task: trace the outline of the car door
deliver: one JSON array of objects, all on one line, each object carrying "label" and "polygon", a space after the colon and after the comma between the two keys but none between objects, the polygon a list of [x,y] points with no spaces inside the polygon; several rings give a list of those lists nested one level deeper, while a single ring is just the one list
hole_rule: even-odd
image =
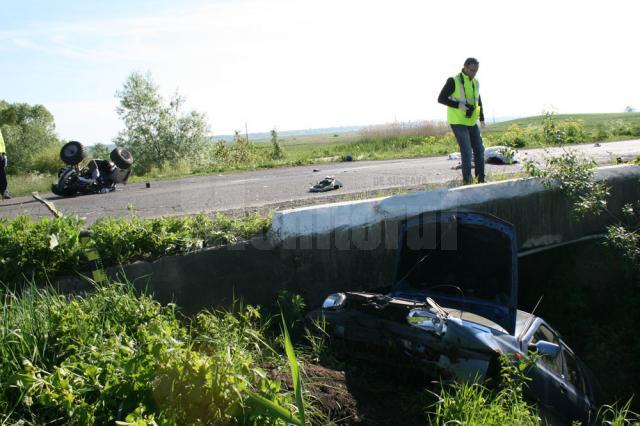
[{"label": "car door", "polygon": [[530,374],[532,380],[529,384],[529,393],[534,399],[538,400],[542,414],[546,414],[550,412],[555,416],[565,419],[570,419],[573,415],[574,411],[572,407],[575,400],[575,392],[569,391],[565,377],[566,370],[564,357],[562,349],[563,345],[558,334],[549,326],[545,322],[540,322],[531,336],[529,343],[530,345],[542,340],[559,345],[561,349],[555,358],[542,357],[537,361],[536,366]]},{"label": "car door", "polygon": [[565,376],[566,396],[572,404],[567,408],[567,412],[571,412],[571,418],[579,420],[584,424],[590,424],[594,419],[594,409],[591,399],[590,392],[590,388],[580,362],[572,350],[562,343],[562,351],[565,367]]}]

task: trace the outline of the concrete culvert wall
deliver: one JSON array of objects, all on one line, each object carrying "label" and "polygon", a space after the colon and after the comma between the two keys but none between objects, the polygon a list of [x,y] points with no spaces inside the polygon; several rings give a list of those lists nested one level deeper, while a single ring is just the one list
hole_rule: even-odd
[{"label": "concrete culvert wall", "polygon": [[[318,306],[328,293],[344,290],[372,290],[391,285],[395,266],[395,252],[400,225],[407,218],[443,210],[470,210],[490,213],[515,225],[520,252],[569,242],[604,231],[612,219],[605,215],[575,221],[565,197],[556,190],[546,190],[538,179],[521,179],[368,200],[310,207],[275,213],[270,236],[220,248],[211,248],[189,254],[167,257],[151,262],[139,262],[108,270],[109,276],[124,275],[139,288],[145,288],[162,302],[173,301],[187,311],[229,304],[236,298],[251,304],[273,305],[278,293],[283,290],[301,294],[310,306]],[[605,180],[611,188],[609,204],[612,211],[618,211],[623,205],[640,199],[640,166],[616,166],[599,169],[596,178]],[[63,288],[84,288],[77,278],[66,278],[60,282]]]}]

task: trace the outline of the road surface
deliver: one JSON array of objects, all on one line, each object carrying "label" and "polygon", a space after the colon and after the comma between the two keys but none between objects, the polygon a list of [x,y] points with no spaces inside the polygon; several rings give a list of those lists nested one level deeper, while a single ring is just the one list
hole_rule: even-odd
[{"label": "road surface", "polygon": [[[136,183],[120,186],[116,192],[70,198],[62,198],[50,193],[41,195],[54,203],[59,210],[66,214],[76,214],[87,219],[88,224],[103,216],[129,216],[131,207],[140,218],[198,213],[260,211],[382,195],[404,188],[414,190],[459,184],[461,179],[461,172],[452,168],[458,163],[443,156],[424,158],[380,161],[358,161],[272,169],[238,173],[190,177],[174,180],[150,182],[150,188],[146,188],[145,183]],[[569,148],[594,158],[599,164],[614,164],[618,157],[628,160],[640,155],[640,140],[604,143],[599,146],[592,144],[576,145]],[[0,217],[14,217],[19,214],[29,213],[33,219],[51,215],[47,208],[29,196],[0,201]],[[325,193],[309,193],[307,188],[327,175],[333,175],[344,184],[343,188]],[[488,180],[521,172],[522,164],[510,165],[487,165]],[[520,150],[520,158],[542,159],[545,154],[544,149]],[[555,148],[551,153],[559,153],[560,149]]]}]

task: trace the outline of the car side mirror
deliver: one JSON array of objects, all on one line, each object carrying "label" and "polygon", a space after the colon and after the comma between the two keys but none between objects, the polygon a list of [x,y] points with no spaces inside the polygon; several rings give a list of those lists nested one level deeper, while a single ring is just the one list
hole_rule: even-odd
[{"label": "car side mirror", "polygon": [[421,308],[416,308],[411,310],[410,311],[406,318],[408,324],[436,334],[441,335],[446,332],[446,323],[436,315],[427,309]]},{"label": "car side mirror", "polygon": [[533,344],[529,344],[529,350],[534,351],[543,356],[545,356],[553,359],[559,354],[560,350],[560,346],[554,343],[542,340],[540,340]]}]

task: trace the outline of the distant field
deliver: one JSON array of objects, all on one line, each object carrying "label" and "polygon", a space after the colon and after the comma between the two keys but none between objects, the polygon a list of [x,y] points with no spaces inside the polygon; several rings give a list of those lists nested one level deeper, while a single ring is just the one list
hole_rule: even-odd
[{"label": "distant field", "polygon": [[[328,159],[350,155],[355,159],[381,159],[404,158],[445,154],[458,149],[455,140],[445,124],[441,122],[424,122],[420,129],[414,136],[406,132],[406,127],[401,123],[392,123],[387,125],[373,126],[358,131],[336,134],[324,134],[279,138],[289,160],[302,164],[319,158]],[[598,126],[607,126],[614,122],[619,121],[634,129],[640,129],[640,113],[610,113],[606,114],[574,114],[554,115],[556,122],[582,120],[585,133],[597,134]],[[500,137],[513,125],[524,127],[542,125],[544,116],[534,116],[488,125],[482,132],[489,137],[485,143],[492,145],[500,142]],[[636,137],[631,135],[613,135],[602,140],[621,140]],[[269,139],[254,140],[257,146],[268,147]],[[526,147],[532,148],[544,146],[540,143],[529,142]],[[438,135],[436,140],[426,135]],[[418,123],[413,123],[409,125],[418,128]]]},{"label": "distant field", "polygon": [[[360,142],[364,139],[362,131],[353,131],[351,132],[318,134],[299,136],[294,136],[280,137],[279,142],[293,152],[302,151],[306,151],[311,147],[316,147],[324,145],[333,145],[348,144]],[[589,114],[559,114],[554,116],[556,120],[561,121],[567,120],[571,121],[578,120],[583,120],[584,127],[587,132],[595,132],[599,125],[606,125],[615,120],[622,120],[631,126],[640,128],[640,112],[632,113],[611,113]],[[545,117],[541,115],[511,120],[493,124],[488,124],[482,133],[490,134],[501,133],[507,130],[510,126],[515,124],[524,127],[534,125],[541,125],[544,118]],[[261,138],[259,139],[253,139],[250,141],[257,144],[270,143],[270,138]]]},{"label": "distant field", "polygon": [[[289,136],[279,137],[278,140],[284,147],[292,147],[302,145],[315,145],[313,146],[357,142],[360,137],[360,131],[351,131],[353,132],[333,133],[296,136]],[[271,139],[269,138],[265,138],[261,139],[252,139],[251,142],[259,144],[262,143],[270,143]]]},{"label": "distant field", "polygon": [[[582,120],[584,124],[585,130],[592,132],[596,130],[599,125],[605,125],[610,122],[616,120],[622,120],[627,123],[632,127],[640,127],[640,112],[632,113],[612,113],[590,114],[564,114],[554,115],[555,119],[559,121],[566,120]],[[485,128],[485,133],[500,132],[506,131],[511,125],[516,124],[520,126],[540,125],[545,117],[541,115],[511,120],[490,125]]]}]

